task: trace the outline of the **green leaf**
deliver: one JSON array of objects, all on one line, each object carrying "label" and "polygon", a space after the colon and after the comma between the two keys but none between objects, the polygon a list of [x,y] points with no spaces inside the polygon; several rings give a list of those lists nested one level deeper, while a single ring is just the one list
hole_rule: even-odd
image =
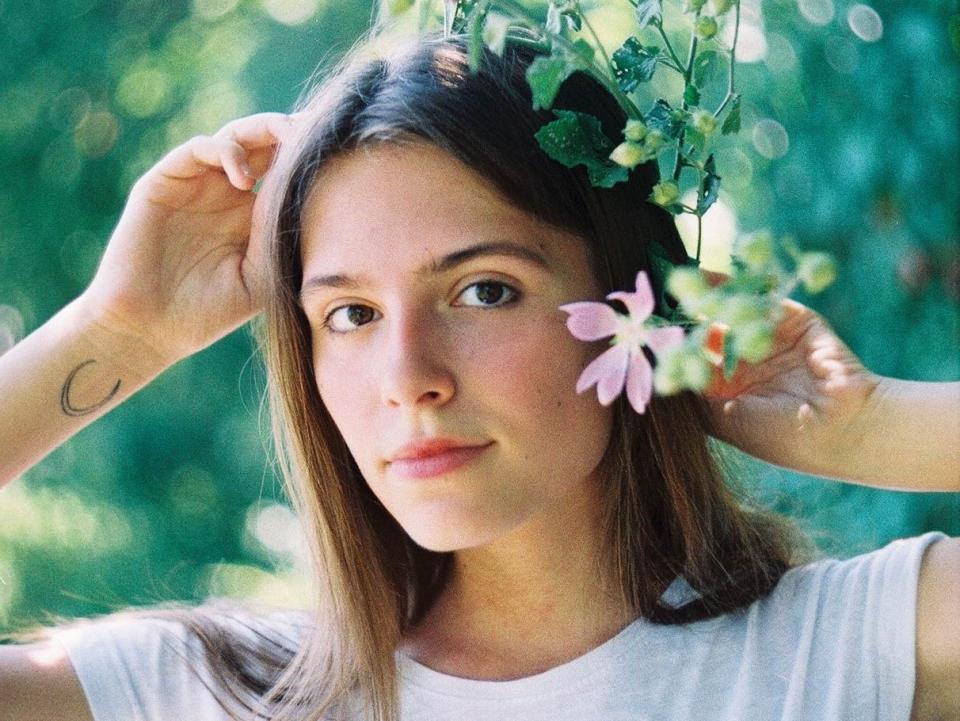
[{"label": "green leaf", "polygon": [[660,50],[656,47],[644,47],[636,37],[629,37],[618,50],[614,52],[611,59],[616,79],[621,89],[627,93],[633,91],[639,83],[649,81],[654,75],[660,55]]},{"label": "green leaf", "polygon": [[686,130],[684,138],[685,142],[690,143],[698,154],[704,150],[706,143],[706,139],[703,134],[696,130],[694,127],[690,126]]},{"label": "green leaf", "polygon": [[702,52],[698,53],[694,61],[694,70],[693,72],[694,84],[700,88],[703,88],[716,79],[726,67],[725,59],[718,51],[712,50],[707,50]]},{"label": "green leaf", "polygon": [[579,13],[574,7],[559,7],[555,2],[551,1],[548,7],[545,28],[548,32],[557,35],[561,34],[565,26],[577,31],[581,31],[581,18]]},{"label": "green leaf", "polygon": [[602,131],[599,119],[589,114],[566,110],[557,110],[553,113],[559,118],[545,125],[534,135],[541,147],[548,156],[566,166],[572,168],[578,165],[586,166],[591,184],[596,187],[610,188],[617,183],[628,180],[630,170],[613,162],[608,158],[615,145]]},{"label": "green leaf", "polygon": [[704,168],[706,173],[702,182],[700,190],[700,198],[698,202],[698,211],[701,215],[707,211],[717,199],[720,185],[721,178],[716,173],[715,157],[711,153],[708,157]]},{"label": "green leaf", "polygon": [[639,0],[635,9],[635,17],[641,30],[651,23],[658,24],[662,21],[662,4],[661,0]]},{"label": "green leaf", "polygon": [[728,331],[724,337],[723,353],[724,355],[724,367],[723,372],[724,380],[729,381],[732,377],[735,371],[737,365],[738,359],[735,352],[733,336],[733,332]]},{"label": "green leaf", "polygon": [[484,47],[483,32],[489,7],[489,0],[479,0],[472,7],[467,21],[468,43],[468,65],[471,73],[476,74],[479,69],[481,55]]},{"label": "green leaf", "polygon": [[581,17],[579,13],[575,11],[564,11],[563,16],[573,30],[580,31],[582,26],[581,21]]},{"label": "green leaf", "polygon": [[534,110],[551,108],[561,85],[573,72],[588,68],[588,60],[583,55],[589,55],[591,59],[595,49],[586,41],[581,39],[573,43],[579,54],[571,51],[560,45],[554,45],[550,56],[538,56],[526,69],[526,79],[531,90]]},{"label": "green leaf", "polygon": [[725,135],[739,132],[741,125],[741,94],[735,94],[731,102],[731,106],[726,118],[721,128],[721,134]]},{"label": "green leaf", "polygon": [[527,82],[531,89],[534,110],[547,109],[551,107],[562,84],[576,68],[571,65],[566,58],[555,54],[548,56],[538,56],[528,67],[526,73]]},{"label": "green leaf", "polygon": [[658,99],[644,117],[645,124],[650,128],[655,128],[659,130],[666,136],[672,138],[677,138],[684,127],[685,123],[683,118],[676,115],[674,110],[666,100],[662,99]]},{"label": "green leaf", "polygon": [[694,106],[699,104],[701,95],[699,90],[696,86],[691,84],[686,86],[683,96],[684,102],[689,106]]}]

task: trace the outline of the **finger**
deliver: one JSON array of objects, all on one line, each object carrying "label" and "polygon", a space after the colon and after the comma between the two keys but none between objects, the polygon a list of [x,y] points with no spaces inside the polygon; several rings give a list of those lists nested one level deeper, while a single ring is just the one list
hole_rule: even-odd
[{"label": "finger", "polygon": [[187,179],[195,177],[210,169],[220,169],[224,171],[233,185],[242,190],[249,190],[256,182],[248,165],[246,151],[237,143],[228,139],[209,136],[196,136],[168,153],[153,169],[157,172],[172,179]]},{"label": "finger", "polygon": [[248,150],[272,146],[290,138],[296,118],[282,113],[269,112],[243,117],[230,121],[215,133],[214,137],[231,140]]}]

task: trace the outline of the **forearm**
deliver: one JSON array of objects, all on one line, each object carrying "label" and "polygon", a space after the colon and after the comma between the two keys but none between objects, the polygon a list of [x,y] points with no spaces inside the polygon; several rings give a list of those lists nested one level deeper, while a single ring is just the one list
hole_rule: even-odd
[{"label": "forearm", "polygon": [[167,365],[128,335],[116,332],[99,323],[81,297],[65,307],[40,327],[0,357],[0,487],[20,475],[81,429],[108,412],[160,374]]},{"label": "forearm", "polygon": [[883,378],[858,433],[858,441],[853,450],[834,459],[833,466],[822,474],[871,486],[906,491],[960,491],[960,382],[923,382]]}]

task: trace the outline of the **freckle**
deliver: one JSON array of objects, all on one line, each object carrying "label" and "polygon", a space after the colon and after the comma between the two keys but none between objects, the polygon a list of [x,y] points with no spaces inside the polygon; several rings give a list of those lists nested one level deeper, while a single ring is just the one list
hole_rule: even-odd
[{"label": "freckle", "polygon": [[562,400],[558,400],[557,402],[557,406],[558,408],[562,406]]}]

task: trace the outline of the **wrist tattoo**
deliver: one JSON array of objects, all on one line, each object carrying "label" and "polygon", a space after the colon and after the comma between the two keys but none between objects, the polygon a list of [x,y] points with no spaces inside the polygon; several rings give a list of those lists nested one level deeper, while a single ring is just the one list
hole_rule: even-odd
[{"label": "wrist tattoo", "polygon": [[93,358],[82,363],[72,370],[67,377],[61,391],[61,408],[66,415],[75,417],[86,415],[95,411],[111,401],[118,391],[122,381],[118,380],[106,398],[95,404],[85,407],[79,407],[72,404],[69,398],[70,388],[74,378],[79,371],[85,366],[96,362]]}]

